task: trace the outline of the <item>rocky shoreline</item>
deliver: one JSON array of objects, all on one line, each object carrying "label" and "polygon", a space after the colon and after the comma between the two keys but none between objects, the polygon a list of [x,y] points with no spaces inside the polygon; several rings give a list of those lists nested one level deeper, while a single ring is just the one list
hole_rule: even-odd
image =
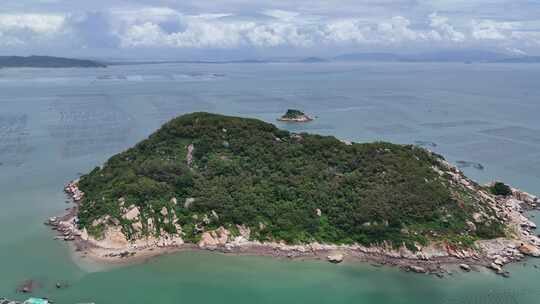
[{"label": "rocky shoreline", "polygon": [[[57,239],[72,242],[76,251],[84,257],[107,263],[128,263],[172,252],[187,250],[206,250],[241,255],[258,255],[292,259],[317,259],[337,263],[347,260],[370,263],[375,266],[384,265],[398,267],[406,271],[431,274],[441,277],[449,273],[449,269],[460,269],[465,272],[487,268],[502,276],[508,277],[509,273],[503,269],[506,264],[521,261],[527,256],[540,257],[540,239],[534,232],[537,226],[524,215],[528,211],[538,208],[540,202],[537,197],[517,189],[512,189],[512,195],[505,197],[491,195],[466,178],[455,168],[448,165],[453,169],[455,182],[462,183],[472,190],[477,191],[487,200],[511,229],[511,237],[476,241],[476,249],[461,249],[446,243],[436,243],[423,247],[418,245],[414,252],[402,246],[397,249],[389,244],[382,244],[375,246],[322,244],[316,243],[301,245],[289,245],[282,242],[258,242],[250,239],[250,228],[237,225],[238,234],[234,235],[224,227],[211,231],[204,231],[198,244],[185,243],[182,238],[181,229],[178,235],[162,235],[158,237],[149,237],[129,242],[119,229],[110,229],[103,240],[95,240],[84,230],[79,230],[77,223],[77,208],[85,194],[79,190],[77,180],[66,184],[65,191],[75,204],[64,216],[51,218],[45,223],[58,233]],[[138,209],[125,207],[126,217],[138,217]],[[476,223],[481,223],[486,215],[481,213],[472,215]],[[475,223],[469,222],[470,229],[474,229]]]},{"label": "rocky shoreline", "polygon": [[287,122],[301,122],[299,123],[305,122],[309,122],[314,120],[314,118],[306,114],[301,111],[293,109],[288,109],[285,115],[284,115],[277,119],[278,121]]},{"label": "rocky shoreline", "polygon": [[282,117],[277,119],[278,121],[285,122],[309,122],[314,120],[315,119],[307,115],[302,115],[297,117],[292,118],[288,118]]}]

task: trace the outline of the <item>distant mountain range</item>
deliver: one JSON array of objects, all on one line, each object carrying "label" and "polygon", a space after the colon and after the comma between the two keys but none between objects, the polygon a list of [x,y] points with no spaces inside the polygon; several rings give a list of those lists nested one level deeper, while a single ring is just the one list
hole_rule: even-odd
[{"label": "distant mountain range", "polygon": [[77,59],[66,58],[46,56],[30,56],[26,57],[18,56],[0,56],[0,68],[13,68],[22,67],[45,68],[57,68],[80,67],[88,68],[91,67],[106,67],[107,65],[103,63],[91,60]]},{"label": "distant mountain range", "polygon": [[505,63],[540,63],[540,56],[525,56],[523,57],[518,57],[501,59],[494,62]]},{"label": "distant mountain range", "polygon": [[479,50],[448,50],[446,51],[438,51],[413,54],[400,54],[380,52],[350,53],[327,58],[321,57],[308,57],[253,59],[211,61],[213,60],[177,60],[155,61],[109,61],[108,64],[113,65],[152,64],[175,63],[206,64],[229,64],[233,63],[237,64],[241,63],[250,64],[273,63],[308,63],[345,62],[430,62],[483,63],[540,63],[540,56],[514,56],[506,54]]},{"label": "distant mountain range", "polygon": [[348,53],[350,54],[345,54],[337,56],[332,59],[335,61],[382,61],[387,62],[400,61],[403,59],[400,55],[389,53]]},{"label": "distant mountain range", "polygon": [[305,63],[315,63],[328,62],[329,60],[317,57],[309,57],[302,59],[298,60],[298,62]]},{"label": "distant mountain range", "polygon": [[448,51],[428,52],[416,54],[402,55],[390,53],[355,53],[340,55],[333,58],[333,61],[368,61],[391,62],[449,62],[482,63],[533,63],[540,62],[540,56],[515,56],[499,53],[486,51],[472,50],[466,50],[464,51]]},{"label": "distant mountain range", "polygon": [[435,62],[490,63],[540,63],[540,56],[519,56],[479,50],[449,50],[441,51],[427,52],[415,54],[400,54],[380,52],[350,53],[327,58],[319,57],[309,57],[254,59],[230,60],[221,60],[217,61],[211,60],[113,60],[103,61],[45,56],[30,56],[26,57],[16,56],[0,56],[0,68],[13,67],[61,68],[74,67],[107,67],[107,65],[163,64],[177,63],[196,64],[252,64],[275,63],[308,63],[313,64],[331,62]]}]

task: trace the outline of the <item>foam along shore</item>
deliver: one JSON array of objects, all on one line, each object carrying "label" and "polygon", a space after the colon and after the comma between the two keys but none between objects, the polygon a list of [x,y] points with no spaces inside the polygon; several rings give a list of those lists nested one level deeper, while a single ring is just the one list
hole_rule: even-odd
[{"label": "foam along shore", "polygon": [[9,300],[6,298],[0,297],[0,304],[47,304],[52,303],[52,302],[45,298],[37,298],[33,297],[28,299],[23,302],[13,300]]},{"label": "foam along shore", "polygon": [[[539,199],[531,194],[512,188],[512,194],[508,196],[495,196],[489,193],[482,187],[468,179],[456,168],[446,163],[448,171],[439,174],[451,174],[454,182],[462,184],[483,196],[496,211],[498,217],[503,218],[509,229],[507,237],[488,240],[478,240],[473,248],[462,248],[446,243],[432,243],[427,246],[416,245],[416,250],[412,251],[403,245],[397,248],[388,243],[365,246],[359,244],[343,245],[313,243],[300,245],[290,245],[283,242],[264,242],[254,241],[250,236],[251,231],[247,227],[238,225],[235,233],[223,227],[209,231],[202,231],[200,241],[196,244],[184,242],[180,225],[176,226],[178,234],[173,235],[165,234],[133,240],[128,240],[120,228],[109,218],[100,221],[114,224],[107,227],[103,238],[98,240],[89,235],[86,229],[79,230],[77,223],[77,208],[84,194],[78,189],[78,181],[74,181],[65,186],[65,191],[76,204],[64,216],[50,218],[46,223],[59,233],[58,239],[73,242],[75,250],[85,257],[104,263],[129,263],[172,252],[184,250],[208,250],[234,254],[260,255],[289,258],[323,259],[336,263],[349,259],[384,265],[398,266],[405,270],[420,273],[429,273],[441,276],[446,272],[445,266],[455,266],[468,273],[471,269],[488,268],[503,276],[510,275],[504,269],[504,265],[523,260],[526,256],[540,257],[540,239],[533,231],[537,226],[525,216],[526,212],[538,207]],[[132,219],[139,217],[139,210],[134,206],[126,206],[122,208],[125,218]],[[466,222],[470,230],[476,229],[476,225],[486,220],[488,215],[481,213],[473,214],[474,222]],[[187,199],[183,206],[189,205],[191,199]],[[176,222],[175,214],[172,219]],[[173,198],[175,204],[179,203]]]}]

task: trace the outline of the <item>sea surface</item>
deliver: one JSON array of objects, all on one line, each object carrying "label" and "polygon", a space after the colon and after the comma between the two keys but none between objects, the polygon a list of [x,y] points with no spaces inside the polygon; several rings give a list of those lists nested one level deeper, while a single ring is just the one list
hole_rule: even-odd
[{"label": "sea surface", "polygon": [[[486,271],[464,274],[459,271],[443,279],[425,275],[404,273],[396,269],[349,262],[335,265],[322,261],[291,261],[265,257],[231,256],[216,253],[186,252],[156,258],[142,264],[119,267],[105,266],[75,258],[65,243],[53,240],[54,234],[42,223],[49,217],[61,214],[68,205],[62,190],[65,183],[101,164],[108,158],[145,138],[167,120],[184,113],[203,111],[259,118],[290,130],[326,134],[358,142],[381,140],[422,145],[443,155],[453,163],[459,163],[467,175],[482,183],[497,179],[538,195],[540,190],[540,64],[480,64],[372,63],[352,64],[323,63],[315,64],[172,64],[117,66],[94,69],[0,69],[0,296],[25,299],[14,291],[23,280],[35,279],[43,286],[34,295],[50,297],[60,304],[70,304],[82,302],[147,304],[190,303],[409,303],[413,304],[462,303],[540,303],[540,279],[540,259],[507,266],[513,277],[506,279]],[[287,108],[299,108],[317,117],[313,123],[294,125],[275,121]],[[69,288],[56,290],[55,282],[68,282]]]}]

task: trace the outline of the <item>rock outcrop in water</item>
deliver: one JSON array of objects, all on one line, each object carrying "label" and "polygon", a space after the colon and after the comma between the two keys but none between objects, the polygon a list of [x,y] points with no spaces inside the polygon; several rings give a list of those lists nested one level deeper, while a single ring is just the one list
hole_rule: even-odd
[{"label": "rock outcrop in water", "polygon": [[334,253],[327,256],[328,261],[332,263],[340,263],[344,260],[344,256],[343,254],[338,252],[339,253]]},{"label": "rock outcrop in water", "polygon": [[281,117],[278,119],[279,121],[290,122],[308,122],[313,120],[313,118],[307,115],[301,111],[300,110],[292,109],[288,109],[286,113]]}]

